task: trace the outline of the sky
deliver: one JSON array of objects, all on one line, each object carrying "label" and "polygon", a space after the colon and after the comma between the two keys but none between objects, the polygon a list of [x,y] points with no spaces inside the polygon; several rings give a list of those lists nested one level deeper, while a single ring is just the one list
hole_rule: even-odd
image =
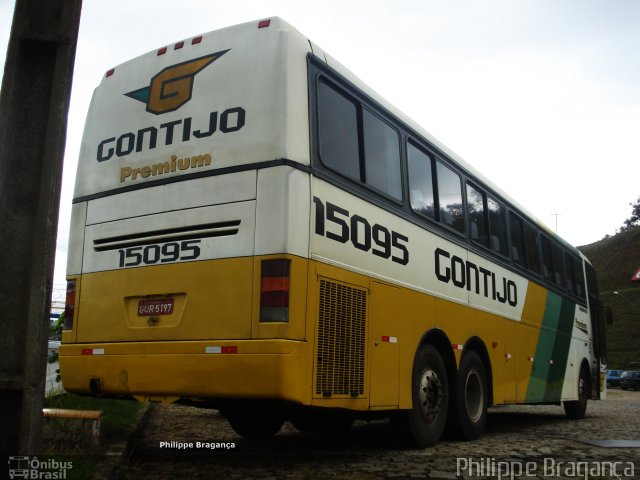
[{"label": "sky", "polygon": [[[83,127],[92,93],[107,70],[148,51],[219,28],[272,16],[282,17],[496,184],[570,243],[583,246],[614,234],[631,214],[631,205],[640,195],[640,0],[353,0],[216,0],[183,0],[176,2],[153,0],[84,0],[79,35],[68,124],[54,282],[54,290],[64,289],[67,243],[75,174]],[[4,64],[14,5],[13,0],[0,0],[0,64]]]}]

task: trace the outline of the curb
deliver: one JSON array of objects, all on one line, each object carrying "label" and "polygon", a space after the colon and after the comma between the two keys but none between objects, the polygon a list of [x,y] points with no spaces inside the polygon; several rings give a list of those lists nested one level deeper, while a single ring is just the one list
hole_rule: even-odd
[{"label": "curb", "polygon": [[121,440],[112,442],[103,454],[104,458],[96,467],[91,477],[92,480],[115,480],[121,467],[130,457],[133,451],[137,439],[146,425],[155,404],[149,403],[147,407],[140,412],[137,424],[130,431],[126,432],[125,438]]}]

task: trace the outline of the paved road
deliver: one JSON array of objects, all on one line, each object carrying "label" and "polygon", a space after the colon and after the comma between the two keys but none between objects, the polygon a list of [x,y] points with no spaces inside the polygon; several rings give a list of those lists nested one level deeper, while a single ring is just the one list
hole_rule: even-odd
[{"label": "paved road", "polygon": [[[495,407],[491,409],[485,434],[480,440],[472,442],[441,442],[433,448],[422,450],[406,450],[394,443],[387,422],[357,422],[350,434],[341,437],[300,434],[288,423],[275,438],[264,441],[248,441],[236,435],[217,412],[175,405],[160,405],[154,408],[129,460],[120,473],[120,480],[157,479],[241,479],[245,478],[265,480],[318,478],[323,479],[387,479],[574,478],[589,479],[612,478],[640,478],[640,392],[613,390],[608,401],[590,402],[586,418],[579,421],[567,420],[561,407],[549,406],[521,406]],[[582,443],[593,439],[636,441],[623,448],[605,447]],[[177,448],[180,443],[192,445],[184,449]]]}]

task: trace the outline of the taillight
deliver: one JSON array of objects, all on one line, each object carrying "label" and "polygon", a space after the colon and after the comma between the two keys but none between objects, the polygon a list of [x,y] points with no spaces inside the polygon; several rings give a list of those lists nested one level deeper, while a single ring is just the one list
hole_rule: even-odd
[{"label": "taillight", "polygon": [[67,283],[64,315],[64,319],[63,330],[72,330],[74,323],[75,306],[76,298],[76,280],[68,280]]},{"label": "taillight", "polygon": [[268,260],[262,261],[261,270],[260,322],[288,322],[289,304],[289,290],[290,260],[286,259],[281,259],[277,260]]}]

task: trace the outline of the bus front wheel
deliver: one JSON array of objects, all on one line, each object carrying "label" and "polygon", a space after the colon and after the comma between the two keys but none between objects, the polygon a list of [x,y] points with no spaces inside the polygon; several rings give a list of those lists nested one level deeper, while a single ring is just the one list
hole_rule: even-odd
[{"label": "bus front wheel", "polygon": [[566,401],[562,403],[565,411],[566,416],[570,419],[581,419],[585,416],[586,412],[590,388],[589,380],[590,376],[587,368],[584,365],[581,369],[578,381],[578,400],[572,401]]},{"label": "bus front wheel", "polygon": [[392,419],[394,426],[403,440],[415,447],[423,448],[434,445],[440,438],[445,426],[449,402],[449,385],[444,363],[438,351],[432,345],[425,345],[418,352],[414,361],[412,377],[412,391],[413,409],[399,412]]}]

